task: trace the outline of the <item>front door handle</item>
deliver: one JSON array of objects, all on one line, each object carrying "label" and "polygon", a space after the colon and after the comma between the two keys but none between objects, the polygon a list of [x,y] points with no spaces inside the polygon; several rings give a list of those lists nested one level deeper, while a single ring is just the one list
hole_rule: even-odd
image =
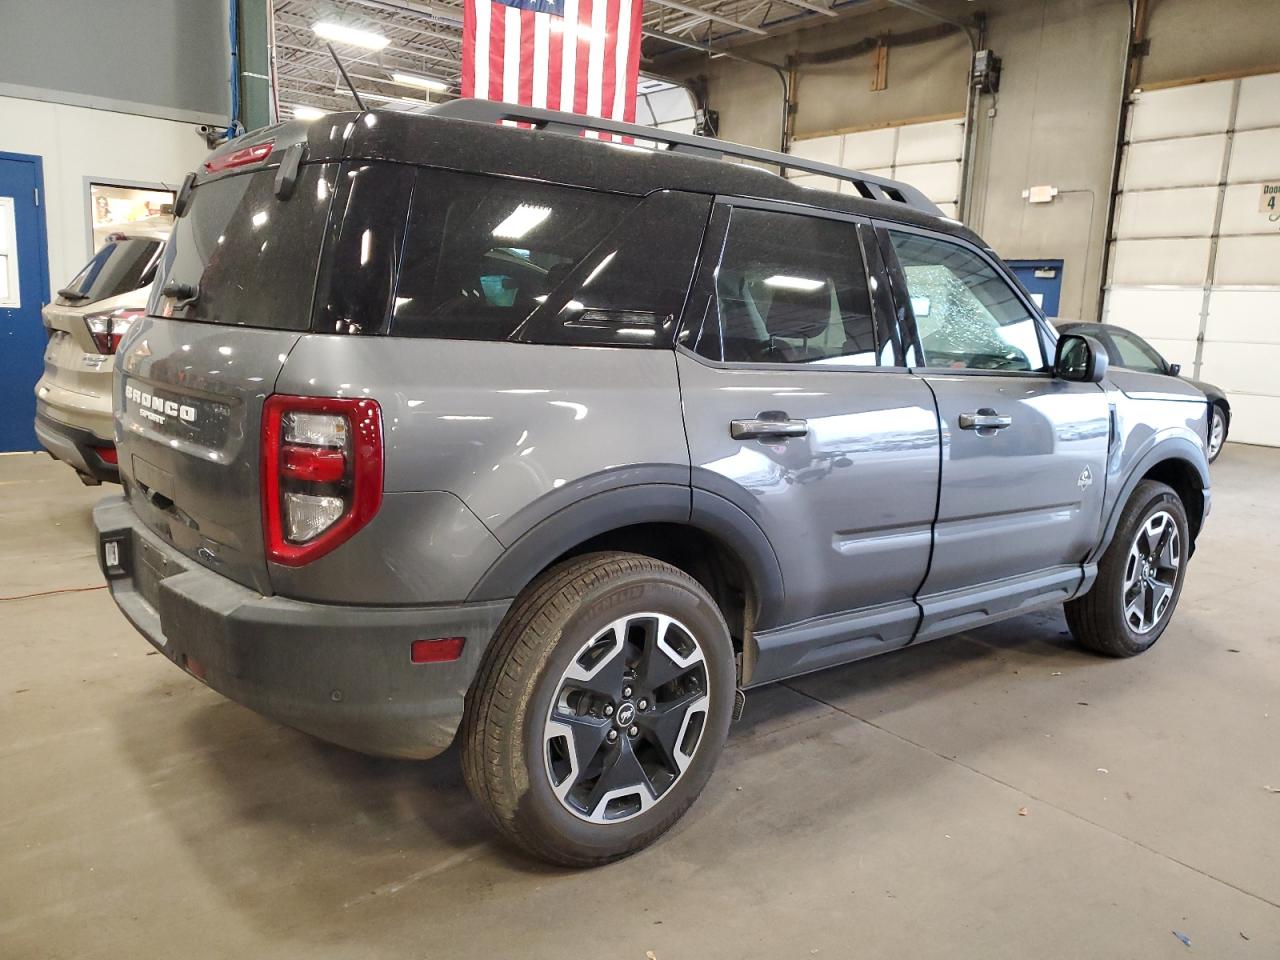
[{"label": "front door handle", "polygon": [[791,419],[783,411],[763,411],[757,418],[747,419],[735,419],[730,422],[730,434],[734,440],[754,439],[783,439],[806,436],[808,429],[807,421],[803,419]]},{"label": "front door handle", "polygon": [[1012,420],[1011,416],[997,414],[996,410],[989,408],[981,408],[974,413],[965,413],[959,415],[959,427],[966,430],[1003,429],[1011,426]]}]

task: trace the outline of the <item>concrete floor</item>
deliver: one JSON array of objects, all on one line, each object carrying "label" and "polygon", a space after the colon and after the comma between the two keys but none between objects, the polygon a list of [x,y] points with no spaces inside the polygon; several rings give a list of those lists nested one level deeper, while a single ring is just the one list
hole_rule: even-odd
[{"label": "concrete floor", "polygon": [[164,956],[281,958],[452,957],[734,958],[835,957],[1131,957],[1280,957],[1280,590],[1275,587],[1280,451],[1230,445],[1215,468],[1214,514],[1191,568],[1176,621],[1154,651],[1132,662],[1105,661],[1073,647],[1059,612],[1030,617],[753,693],[708,790],[682,823],[652,850],[598,872],[570,873],[528,862],[494,838],[464,790],[454,753],[424,764],[359,757],[261,719],[180,673],[133,632],[99,585],[88,508],[104,491],[82,488],[68,469],[39,456],[0,457],[0,702],[0,958]]}]

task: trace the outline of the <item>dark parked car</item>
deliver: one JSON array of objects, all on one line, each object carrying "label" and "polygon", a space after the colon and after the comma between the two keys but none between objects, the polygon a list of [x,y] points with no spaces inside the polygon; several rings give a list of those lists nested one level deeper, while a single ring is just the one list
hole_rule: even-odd
[{"label": "dark parked car", "polygon": [[[1060,333],[1084,334],[1095,338],[1105,347],[1111,364],[1133,370],[1170,376],[1180,376],[1180,365],[1168,362],[1152,345],[1132,331],[1110,324],[1100,324],[1077,321],[1055,325]],[[1202,391],[1213,406],[1207,449],[1209,463],[1216,460],[1228,435],[1231,414],[1229,402],[1224,390],[1212,384],[1190,378],[1182,378]]]},{"label": "dark parked car", "polygon": [[[124,494],[95,508],[102,566],[119,607],[160,652],[216,690],[288,725],[363,751],[423,759],[460,740],[466,784],[500,830],[531,853],[563,864],[598,865],[644,847],[675,823],[707,783],[746,689],[1065,602],[1071,631],[1088,648],[1121,658],[1148,650],[1170,623],[1210,501],[1204,396],[1175,378],[1114,369],[1094,339],[1055,333],[984,242],[906,184],[718,141],[492,103],[458,100],[423,115],[365,112],[273,127],[222,146],[184,186],[150,307],[121,344],[113,394]],[[852,184],[857,196],[810,189],[723,155],[804,168]],[[584,123],[613,136],[665,140],[661,152],[581,136]]]}]

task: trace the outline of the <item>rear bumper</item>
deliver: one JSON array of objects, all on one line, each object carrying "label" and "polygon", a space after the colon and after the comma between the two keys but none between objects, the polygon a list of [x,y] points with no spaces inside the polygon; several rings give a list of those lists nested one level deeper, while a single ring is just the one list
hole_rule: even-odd
[{"label": "rear bumper", "polygon": [[98,451],[104,446],[113,446],[113,440],[101,438],[89,430],[64,423],[51,417],[45,404],[38,401],[35,422],[35,431],[38,441],[54,458],[65,462],[87,477],[99,482],[120,483],[118,465],[105,461]]},{"label": "rear bumper", "polygon": [[[406,608],[330,605],[263,596],[182,556],[142,526],[125,499],[113,496],[96,505],[93,518],[99,535],[99,561],[117,605],[138,630],[169,659],[222,694],[266,716],[329,741],[367,753],[414,758],[432,757],[449,747],[461,722],[465,697],[486,647],[511,601]],[[449,663],[413,664],[409,655],[413,640],[446,636],[466,636],[461,658]],[[107,543],[115,543],[119,564],[108,567],[105,555]]]}]

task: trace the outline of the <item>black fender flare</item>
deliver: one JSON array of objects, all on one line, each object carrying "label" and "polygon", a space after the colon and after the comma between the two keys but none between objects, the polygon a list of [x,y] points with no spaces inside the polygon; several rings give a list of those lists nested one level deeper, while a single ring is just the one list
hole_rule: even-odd
[{"label": "black fender flare", "polygon": [[577,500],[544,518],[512,542],[477,582],[466,599],[472,601],[512,599],[557,558],[590,539],[626,527],[647,523],[671,523],[691,527],[716,539],[737,556],[750,579],[758,611],[780,610],[784,591],[781,567],[771,544],[757,523],[738,507],[723,497],[683,485],[654,483],[615,488]]},{"label": "black fender flare", "polygon": [[1137,486],[1151,469],[1167,461],[1179,461],[1192,468],[1198,477],[1201,489],[1207,491],[1210,485],[1207,465],[1203,449],[1185,437],[1171,437],[1158,441],[1130,468],[1106,519],[1098,545],[1091,553],[1086,562],[1097,562],[1109,545],[1114,535],[1124,508]]}]

